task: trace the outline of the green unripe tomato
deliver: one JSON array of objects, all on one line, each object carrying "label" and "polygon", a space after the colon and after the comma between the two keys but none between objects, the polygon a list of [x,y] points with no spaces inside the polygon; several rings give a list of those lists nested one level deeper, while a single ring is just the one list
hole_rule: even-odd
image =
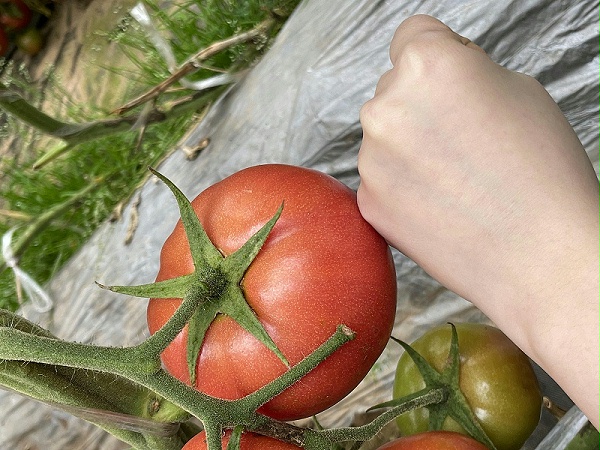
[{"label": "green unripe tomato", "polygon": [[[538,381],[528,357],[509,339],[497,328],[482,324],[464,324],[456,324],[460,357],[460,387],[470,406],[487,434],[499,450],[518,450],[531,434],[539,422],[542,405],[542,396]],[[419,353],[439,372],[443,370],[448,357],[451,339],[451,326],[443,325],[432,329],[410,345]],[[396,372],[393,395],[396,399],[420,390],[426,386],[410,356],[405,351],[399,360]],[[404,413],[396,419],[401,435],[411,435],[426,431],[428,427],[428,410],[423,408]],[[467,433],[453,419],[447,418],[442,429]]]},{"label": "green unripe tomato", "polygon": [[30,56],[34,56],[38,54],[41,50],[43,48],[44,42],[43,38],[39,30],[35,28],[29,28],[24,31],[15,37],[15,42],[17,46],[21,51]]}]

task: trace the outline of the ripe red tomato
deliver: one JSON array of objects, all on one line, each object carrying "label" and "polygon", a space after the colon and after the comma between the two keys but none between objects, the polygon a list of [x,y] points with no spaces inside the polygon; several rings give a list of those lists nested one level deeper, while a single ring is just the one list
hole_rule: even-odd
[{"label": "ripe red tomato", "polygon": [[32,18],[32,12],[23,0],[0,0],[0,23],[7,31],[16,31],[24,29],[30,22]]},{"label": "ripe red tomato", "polygon": [[2,27],[0,27],[0,57],[5,56],[9,49],[9,42],[8,37]]},{"label": "ripe red tomato", "polygon": [[[241,286],[245,297],[270,336],[292,366],[296,364],[331,336],[339,324],[345,324],[356,333],[356,338],[339,349],[299,382],[289,388],[259,409],[261,413],[280,420],[293,420],[313,415],[335,404],[359,384],[381,353],[389,339],[395,316],[396,292],[395,268],[387,242],[360,216],[354,192],[336,179],[317,171],[294,166],[270,164],[253,167],[240,171],[203,191],[192,204],[210,239],[225,256],[233,253],[274,215],[281,203],[285,202],[282,214],[259,253],[246,272]],[[237,399],[255,391],[287,370],[277,356],[230,318],[220,315],[211,325],[206,334],[197,363],[196,389],[218,398]],[[158,281],[192,273],[193,266],[183,228],[180,221],[163,246]],[[190,382],[186,359],[187,326],[162,354],[163,364],[171,374],[186,382]],[[151,299],[147,313],[150,332],[154,333],[167,321],[181,303],[179,299]]]},{"label": "ripe red tomato", "polygon": [[[497,328],[482,324],[465,323],[456,325],[460,357],[460,387],[469,404],[487,435],[499,450],[519,449],[537,426],[541,413],[542,397],[537,378],[527,356]],[[437,370],[441,372],[447,360],[451,338],[451,326],[443,325],[432,329],[410,345],[419,353]],[[421,376],[408,354],[404,353],[398,362],[394,388],[394,399],[418,391],[425,386]],[[401,415],[396,419],[402,435],[410,435],[428,430],[428,410],[421,408]],[[444,429],[461,432],[466,432],[453,420],[448,418],[444,423]]]},{"label": "ripe red tomato", "polygon": [[455,432],[441,431],[433,431],[400,438],[386,444],[378,449],[381,450],[488,450],[486,446],[479,442],[467,436]]},{"label": "ripe red tomato", "polygon": [[[243,433],[240,442],[240,450],[298,450],[300,447],[272,438],[252,433]],[[205,433],[201,432],[185,444],[182,450],[206,450],[207,446]],[[231,433],[229,430],[222,439],[222,449],[225,450],[229,441]]]}]

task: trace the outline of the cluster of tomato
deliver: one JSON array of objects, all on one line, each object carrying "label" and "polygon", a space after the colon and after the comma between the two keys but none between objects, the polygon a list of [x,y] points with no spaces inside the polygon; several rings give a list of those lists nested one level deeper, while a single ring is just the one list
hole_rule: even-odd
[{"label": "cluster of tomato", "polygon": [[[519,450],[537,426],[541,410],[541,392],[534,372],[526,356],[499,329],[481,324],[458,324],[456,328],[458,333],[461,363],[461,388],[482,426],[498,450]],[[428,431],[428,412],[426,408],[419,408],[400,415],[396,420],[401,436],[378,449],[385,450],[489,450],[486,446],[466,435],[466,431],[451,419],[447,419],[440,431]],[[437,326],[412,343],[412,347],[437,369],[441,369],[445,364],[450,345],[450,326]],[[410,358],[405,352],[397,365],[394,389],[394,398],[400,398],[415,393],[424,387],[424,382]],[[240,445],[241,450],[299,450],[297,446],[268,437],[247,433],[242,436]],[[187,443],[183,450],[206,450],[206,436],[202,432]],[[230,433],[223,437],[223,449],[228,444]]]},{"label": "cluster of tomato", "polygon": [[34,14],[23,0],[0,0],[0,57],[7,56],[12,44],[16,45],[20,50],[29,55],[35,55],[40,51],[43,45],[43,40],[40,31],[33,25],[32,21]]},{"label": "cluster of tomato", "polygon": [[[394,323],[396,300],[396,279],[394,265],[386,242],[360,217],[354,192],[333,178],[313,170],[283,165],[265,165],[245,169],[206,189],[191,203],[210,239],[224,256],[235,252],[272,214],[284,199],[285,205],[282,215],[244,277],[241,286],[247,301],[292,366],[322,343],[339,323],[344,323],[356,332],[356,339],[338,350],[304,378],[261,407],[260,412],[275,419],[287,421],[311,416],[336,403],[358,385],[382,351],[387,342]],[[541,412],[541,395],[535,374],[526,356],[499,329],[481,324],[460,324],[456,327],[460,356],[460,388],[497,450],[518,450],[536,426]],[[244,397],[284,372],[286,368],[273,353],[227,316],[216,317],[205,336],[197,364],[196,388],[214,397],[233,399]],[[446,431],[428,432],[428,410],[421,408],[398,417],[398,426],[404,438],[382,447],[387,450],[444,448],[462,450],[483,450],[483,445],[464,435],[465,431],[452,420],[443,423]],[[180,221],[162,249],[159,281],[194,272],[194,266],[185,232]],[[441,371],[448,357],[451,339],[449,325],[431,330],[411,345],[437,370]],[[186,361],[188,333],[187,327],[161,356],[166,369],[181,380],[191,384]],[[404,397],[422,389],[425,382],[406,352],[398,364],[394,397]],[[151,333],[159,330],[182,302],[178,299],[152,299],[148,308],[148,322]],[[245,432],[240,440],[242,450],[297,450],[296,445]],[[205,436],[202,432],[186,444],[185,450],[206,450]],[[224,449],[229,438],[227,434],[223,441]]]},{"label": "cluster of tomato", "polygon": [[[379,448],[379,450],[487,450],[487,447],[471,438],[459,433],[446,431],[430,431],[432,432],[421,433],[397,439]],[[240,449],[245,450],[300,450],[297,446],[271,438],[250,433],[242,435],[240,442]],[[187,443],[183,450],[207,450],[206,438],[203,431]],[[229,442],[231,432],[227,433],[223,439],[223,448],[224,450]]]}]

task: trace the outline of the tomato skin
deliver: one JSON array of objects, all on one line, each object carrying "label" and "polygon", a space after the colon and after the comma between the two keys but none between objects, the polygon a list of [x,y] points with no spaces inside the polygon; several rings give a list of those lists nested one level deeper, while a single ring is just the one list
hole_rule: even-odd
[{"label": "tomato skin", "polygon": [[[530,362],[525,354],[497,328],[483,324],[465,323],[456,325],[458,336],[461,365],[460,372],[460,383],[461,389],[483,428],[499,450],[519,449],[538,424],[542,406],[542,396],[538,382]],[[419,353],[438,371],[442,370],[447,359],[451,337],[451,327],[447,325],[434,328],[410,345]],[[405,352],[398,362],[394,387],[394,398],[398,398],[421,389],[425,386],[421,376],[409,356]],[[421,408],[401,415],[396,419],[402,435],[410,435],[428,430],[428,410]],[[443,429],[465,433],[463,429],[451,419],[446,419]]]},{"label": "tomato skin", "polygon": [[0,23],[7,31],[16,31],[24,29],[31,22],[32,16],[32,12],[23,0],[0,0]]},{"label": "tomato skin", "polygon": [[[210,239],[225,256],[234,252],[273,215],[281,203],[285,202],[282,214],[255,260],[251,264],[241,285],[248,302],[273,340],[293,366],[331,336],[339,324],[347,324],[356,334],[355,339],[343,346],[300,381],[260,408],[259,412],[279,420],[289,421],[311,416],[335,404],[350,392],[365,376],[387,344],[395,318],[396,290],[395,268],[387,242],[360,216],[353,191],[330,176],[310,169],[285,165],[269,164],[245,169],[206,189],[191,202]],[[287,370],[275,355],[227,316],[218,316],[207,331],[197,364],[197,389],[218,398],[237,399],[255,391]],[[186,238],[180,221],[163,247],[158,281],[193,272],[193,267]],[[170,373],[189,384],[186,354],[187,326],[162,354],[163,364]],[[147,316],[150,332],[154,333],[168,320],[180,303],[180,299],[160,300],[153,299],[149,303]]]},{"label": "tomato skin", "polygon": [[471,438],[459,433],[446,431],[432,431],[399,438],[390,442],[379,448],[379,450],[488,450],[486,446],[479,442]]},{"label": "tomato skin", "polygon": [[8,37],[2,27],[0,27],[0,57],[1,57],[5,56],[8,52],[9,48],[9,41]]},{"label": "tomato skin", "polygon": [[[243,433],[240,442],[240,450],[297,450],[301,447],[272,438],[252,433]],[[207,446],[205,432],[202,431],[185,444],[182,450],[206,450]],[[231,431],[227,431],[222,439],[222,449],[225,450],[230,439]]]}]

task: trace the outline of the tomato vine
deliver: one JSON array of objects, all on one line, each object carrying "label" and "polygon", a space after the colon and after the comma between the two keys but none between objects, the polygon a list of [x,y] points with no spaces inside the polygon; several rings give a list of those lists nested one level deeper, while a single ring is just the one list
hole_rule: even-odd
[{"label": "tomato vine", "polygon": [[[434,426],[450,413],[472,434],[490,448],[494,448],[463,400],[457,381],[459,363],[457,338],[454,330],[448,368],[440,375],[407,345],[401,343],[417,363],[426,381],[426,388],[399,400],[376,406],[387,409],[367,425],[334,429],[301,428],[286,422],[279,421],[257,412],[260,407],[305,376],[340,348],[355,338],[354,331],[340,323],[334,333],[315,350],[275,379],[250,394],[235,400],[224,400],[205,394],[168,373],[161,364],[161,354],[165,349],[206,303],[215,301],[215,290],[222,290],[225,282],[219,268],[229,257],[235,274],[229,281],[235,285],[267,238],[281,214],[282,208],[235,254],[225,258],[215,252],[189,202],[177,187],[157,172],[177,199],[197,267],[204,266],[209,260],[212,271],[198,270],[190,275],[137,287],[104,287],[114,291],[143,297],[180,296],[183,302],[162,328],[138,345],[122,348],[98,346],[61,340],[46,330],[10,312],[0,310],[0,384],[33,398],[65,409],[101,427],[136,449],[179,450],[198,430],[188,420],[194,416],[202,422],[209,450],[221,450],[221,438],[224,431],[230,429],[243,430],[273,437],[309,450],[330,450],[340,442],[355,442],[354,448],[371,439],[389,422],[404,412],[426,406],[431,409]],[[165,433],[157,433],[151,428],[134,430],[121,426],[118,419],[122,414],[164,426]],[[101,418],[88,414],[95,410],[108,410],[113,414]],[[239,442],[233,438],[230,444],[233,450],[239,449]]]}]

